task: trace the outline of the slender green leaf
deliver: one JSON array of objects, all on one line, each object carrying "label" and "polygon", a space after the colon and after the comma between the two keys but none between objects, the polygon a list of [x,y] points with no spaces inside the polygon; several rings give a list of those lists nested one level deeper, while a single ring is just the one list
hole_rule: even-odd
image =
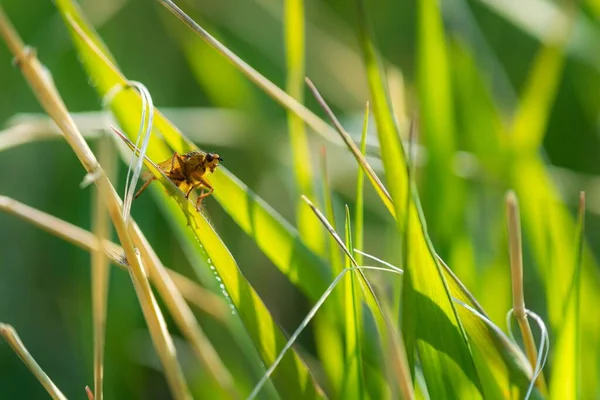
[{"label": "slender green leaf", "polygon": [[407,242],[405,271],[403,289],[403,329],[409,362],[415,363],[412,352],[417,350],[429,393],[432,398],[481,398],[479,381],[463,330],[449,295],[445,280],[436,259],[425,229],[417,195],[413,193],[408,209],[405,208],[409,185],[406,160],[400,139],[399,131],[394,121],[384,78],[368,25],[363,2],[359,0],[359,14],[360,40],[366,65],[374,112],[388,187],[395,206],[399,231],[404,231],[404,216],[408,214],[408,222],[406,229]]},{"label": "slender green leaf", "polygon": [[[319,222],[312,216],[312,212],[306,204],[299,199],[302,194],[314,200],[314,180],[311,161],[312,160],[303,120],[293,112],[288,111],[288,122],[294,173],[298,190],[297,205],[297,225],[302,240],[317,254],[324,255],[325,238],[322,230],[319,226]],[[286,0],[284,10],[285,46],[287,62],[287,93],[302,105],[304,97],[305,55],[304,10],[304,0]]]},{"label": "slender green leaf", "polygon": [[[317,344],[317,349],[324,368],[330,380],[333,394],[338,396],[341,391],[345,374],[344,368],[343,327],[343,320],[344,316],[342,312],[343,296],[343,286],[339,286],[331,295],[329,302],[325,303],[320,312],[316,317],[315,329]],[[321,151],[321,167],[323,200],[326,216],[335,230],[336,228],[331,188],[327,171],[327,161],[325,147]],[[329,261],[334,275],[338,276],[343,270],[343,260],[338,246],[333,237],[328,238]],[[333,330],[330,324],[325,324],[323,320],[336,321],[336,325],[341,329]]]},{"label": "slender green leaf", "polygon": [[[420,133],[424,137],[428,155],[422,194],[423,208],[437,240],[436,248],[447,255],[463,218],[464,184],[455,173],[454,164],[456,149],[454,110],[454,102],[450,74],[450,66],[439,4],[437,0],[419,0],[418,5],[417,65],[420,125]],[[440,202],[441,197],[444,201]]]},{"label": "slender green leaf", "polygon": [[[364,391],[361,343],[360,339],[361,335],[362,320],[361,315],[361,300],[360,293],[356,285],[358,284],[355,270],[351,270],[344,280],[344,286],[345,340],[345,361],[346,365],[345,370],[344,384],[341,397],[345,399],[363,399],[365,395]],[[346,205],[346,213],[345,234],[346,246],[351,252],[354,247],[352,243],[352,234],[349,209]],[[352,268],[352,262],[347,256],[345,268]]]},{"label": "slender green leaf", "polygon": [[[357,249],[362,250],[364,246],[364,170],[359,166],[357,173],[355,215],[354,244]],[[365,109],[365,113],[363,123],[363,127],[361,135],[360,151],[364,157],[366,151],[366,144],[369,121],[369,103],[367,102]],[[355,256],[358,264],[363,265],[363,255],[359,253]]]},{"label": "slender green leaf", "polygon": [[[189,224],[198,241],[198,250],[214,269],[216,276],[222,280],[223,289],[239,314],[263,361],[267,365],[273,362],[279,351],[286,343],[285,337],[254,290],[241,274],[234,259],[203,215],[193,210],[190,204],[183,199],[183,194],[168,181],[161,180],[175,197],[170,197],[161,190],[160,195],[170,208],[170,217],[176,218],[182,226]],[[325,287],[329,273],[322,263],[292,237],[294,232],[278,221],[273,211],[261,207],[263,201],[256,198],[233,177],[222,169],[215,176],[223,177],[216,185],[222,200],[227,199],[229,208],[245,211],[244,222],[247,229],[258,242],[262,240],[281,253],[276,263],[289,269],[296,268],[290,263],[291,259],[310,259],[296,275],[290,274],[299,280],[300,274],[315,267],[321,271],[301,279],[311,282],[318,288],[311,289],[316,297],[323,292],[318,287]],[[86,36],[94,33],[83,21],[69,0],[58,0],[57,4],[72,34],[86,68],[97,85],[97,89],[102,96],[115,87],[127,82],[121,74]],[[295,352],[289,352],[272,378],[281,395],[285,397],[319,398],[324,395],[312,378],[307,368]],[[137,93],[127,90],[115,95],[111,105],[122,126],[130,134],[136,133],[142,103]],[[161,114],[157,114],[155,128],[174,145],[176,151],[183,152],[192,146]],[[154,134],[147,155],[153,160],[163,160],[172,156],[172,151]],[[85,30],[79,28],[84,23]],[[179,209],[184,205],[184,213]]]}]

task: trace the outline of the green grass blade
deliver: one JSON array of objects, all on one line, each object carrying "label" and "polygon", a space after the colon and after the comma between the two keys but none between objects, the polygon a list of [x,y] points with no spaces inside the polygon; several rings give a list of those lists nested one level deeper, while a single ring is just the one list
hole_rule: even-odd
[{"label": "green grass blade", "polygon": [[[311,199],[315,200],[314,179],[311,162],[312,158],[303,120],[293,112],[288,111],[288,122],[293,165],[297,189],[297,224],[300,236],[307,245],[317,254],[324,255],[325,238],[318,221],[313,218],[311,209],[299,198],[302,194]],[[286,0],[284,10],[285,45],[287,64],[287,79],[286,88],[288,94],[302,104],[304,99],[305,53],[304,12],[304,0]]]},{"label": "green grass blade", "polygon": [[[341,329],[335,330],[331,329],[331,324],[325,321],[336,321],[336,326],[342,327],[343,315],[342,311],[343,297],[343,286],[339,286],[330,296],[330,301],[325,303],[315,318],[315,336],[319,357],[330,381],[333,395],[338,395],[341,391],[345,374],[343,336]],[[326,215],[335,231],[336,227],[331,187],[327,170],[327,162],[325,146],[321,150],[321,168],[323,200]],[[328,237],[329,262],[334,276],[338,276],[344,269],[342,257],[338,246],[333,237]]]},{"label": "green grass blade", "polygon": [[481,398],[478,378],[462,327],[450,298],[446,284],[427,235],[419,205],[418,197],[415,192],[409,204],[409,210],[405,209],[409,185],[406,160],[390,104],[385,81],[372,40],[372,35],[369,29],[363,2],[359,1],[359,14],[360,40],[366,65],[374,112],[388,186],[391,196],[394,201],[399,230],[404,231],[404,216],[408,215],[408,223],[406,227],[407,246],[403,293],[403,327],[409,361],[411,360],[411,352],[417,350],[431,398]]},{"label": "green grass blade", "polygon": [[[418,5],[418,16],[417,65],[420,125],[420,134],[424,137],[428,155],[423,188],[423,208],[428,216],[428,222],[436,234],[438,251],[442,249],[442,254],[447,254],[463,216],[464,186],[454,171],[454,161],[456,150],[455,136],[454,105],[450,75],[450,66],[439,4],[436,0],[419,0]],[[441,196],[443,202],[438,201]]]},{"label": "green grass blade", "polygon": [[[331,278],[329,267],[303,244],[296,230],[274,210],[224,167],[220,166],[210,178],[211,183],[218,188],[212,195],[224,209],[283,273],[312,300],[318,299],[327,286]],[[100,95],[104,96],[115,87],[126,84],[127,80],[113,64],[88,41],[82,39],[79,32],[72,30],[74,40],[82,56],[82,60]],[[166,148],[155,139],[157,135],[153,135],[148,152],[149,157],[154,160],[163,160],[172,157],[172,149],[182,154],[198,148],[160,113],[156,112],[154,122],[155,131],[159,131],[171,150]],[[139,122],[141,103],[139,95],[133,91],[127,90],[119,93],[112,101],[112,107],[125,131],[132,132]],[[64,15],[70,14],[79,26],[84,21],[77,16],[70,0],[60,0],[56,2]],[[88,28],[82,30],[88,34],[92,31]]]},{"label": "green grass blade", "polygon": [[[225,296],[230,298],[246,329],[257,349],[264,364],[269,365],[273,363],[278,354],[286,343],[286,337],[273,319],[259,296],[242,275],[235,261],[208,221],[190,206],[188,210],[193,218],[192,225],[195,237],[204,249],[206,262],[214,268],[215,274],[223,284]],[[309,399],[324,398],[321,390],[313,380],[306,366],[293,350],[284,357],[272,378],[278,393],[284,398],[302,398]],[[178,215],[177,220],[180,226],[187,226],[188,220],[178,211],[179,205],[164,193],[160,192],[164,202],[168,204],[172,215]]]},{"label": "green grass blade", "polygon": [[[175,189],[175,199],[166,195],[164,191],[160,192],[171,209],[171,216],[185,226],[190,222],[193,227],[195,236],[206,252],[206,260],[210,259],[234,305],[255,344],[264,363],[268,365],[272,362],[285,342],[285,337],[256,293],[241,274],[234,259],[204,217],[195,211],[182,215],[179,209],[181,205],[191,208],[190,203],[182,201],[182,193]],[[84,63],[97,86],[98,91],[103,95],[117,84],[122,84],[126,81],[115,68],[85,39],[83,31],[77,31],[77,25],[70,25],[70,22],[79,23],[83,21],[76,15],[71,2],[63,0],[56,2],[67,22]],[[322,394],[320,389],[312,379],[307,368],[295,353],[291,352],[284,359],[273,379],[277,388],[284,397],[321,398]],[[229,207],[237,207],[246,212],[246,223],[250,226],[255,223],[263,228],[265,223],[269,232],[273,230],[271,226],[279,221],[261,206],[263,201],[253,198],[251,193],[246,192],[239,182],[222,171],[220,175],[226,177],[221,184],[214,184],[223,192],[229,194]],[[256,233],[257,243],[260,239],[284,254],[279,255],[279,265],[284,265],[288,268],[293,268],[288,259],[303,259],[302,250],[298,250],[298,243],[294,242],[292,229],[280,223],[275,226],[275,234],[262,232]],[[136,132],[139,118],[140,102],[139,96],[131,91],[126,91],[116,96],[112,104],[122,126],[129,132]],[[151,159],[162,160],[172,156],[172,151],[154,135],[147,154]],[[169,132],[172,141],[179,140],[179,147],[191,145],[180,136],[174,137],[175,130],[162,115],[156,115],[156,127],[166,136]],[[316,286],[313,293],[317,296],[323,292],[318,287],[326,287],[328,271],[323,269],[324,273],[319,281],[319,274],[311,274],[303,280]],[[307,263],[303,273],[313,267],[323,267],[322,262],[308,251],[304,249],[304,257],[312,257],[313,262]],[[174,190],[173,184],[168,181],[166,187]],[[265,222],[261,215],[266,215],[272,219]],[[263,213],[257,216],[256,209]],[[88,27],[87,32],[93,32]],[[286,246],[289,252],[285,252]],[[201,251],[200,245],[197,250]]]},{"label": "green grass blade", "polygon": [[582,399],[580,386],[581,376],[581,335],[580,330],[581,308],[580,304],[581,292],[581,272],[585,227],[585,194],[581,192],[575,241],[576,241],[574,271],[566,301],[564,317],[554,348],[552,377],[550,383],[550,399]]},{"label": "green grass blade", "polygon": [[[337,230],[336,222],[333,203],[333,197],[329,179],[329,175],[327,169],[327,160],[325,148],[322,148],[321,155],[321,171],[323,182],[323,196],[325,212],[326,217],[331,224],[334,230]],[[341,257],[338,245],[333,237],[329,237],[329,248],[330,252],[329,257],[329,261],[332,268],[333,275],[336,276],[340,274],[344,268],[342,256]]]},{"label": "green grass blade", "polygon": [[[361,329],[362,325],[361,310],[361,300],[356,274],[353,269],[344,279],[344,287],[345,341],[345,375],[341,398],[348,399],[364,399],[363,386],[364,388],[361,343]],[[346,205],[346,212],[345,235],[346,246],[351,252],[354,247],[352,241],[352,234],[349,209]],[[345,269],[353,266],[350,259],[346,257]]]},{"label": "green grass blade", "polygon": [[[357,174],[356,193],[355,208],[356,206],[355,214],[354,245],[355,247],[350,249],[352,250],[356,248],[363,251],[364,243],[364,170],[359,166]],[[360,151],[364,157],[366,151],[366,143],[369,121],[369,103],[367,102],[365,109],[365,113],[363,122],[363,126],[361,136]],[[359,253],[355,255],[356,260],[359,265],[363,265],[363,255]]]}]

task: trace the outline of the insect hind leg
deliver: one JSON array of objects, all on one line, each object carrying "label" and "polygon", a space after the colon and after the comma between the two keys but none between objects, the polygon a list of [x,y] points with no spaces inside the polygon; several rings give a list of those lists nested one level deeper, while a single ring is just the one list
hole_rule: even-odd
[{"label": "insect hind leg", "polygon": [[136,193],[134,196],[134,199],[137,199],[141,194],[149,185],[149,184],[157,178],[153,177],[149,179],[148,179]]}]

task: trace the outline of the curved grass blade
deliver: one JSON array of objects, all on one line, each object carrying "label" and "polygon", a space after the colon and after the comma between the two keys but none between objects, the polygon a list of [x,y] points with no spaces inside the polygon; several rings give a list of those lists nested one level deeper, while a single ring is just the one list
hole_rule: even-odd
[{"label": "curved grass blade", "polygon": [[[296,216],[298,230],[303,241],[317,254],[325,255],[325,239],[318,222],[312,217],[312,213],[309,207],[299,199],[299,195],[303,194],[310,198],[315,199],[314,176],[311,163],[312,159],[304,124],[303,118],[288,110],[288,123],[291,149],[297,191]],[[287,74],[286,91],[293,98],[297,100],[299,104],[303,104],[304,95],[305,57],[304,8],[304,0],[286,0],[284,8],[284,26],[285,48],[287,64]]]},{"label": "curved grass blade", "polygon": [[[355,212],[354,246],[353,249],[356,248],[362,250],[364,246],[364,170],[359,166],[357,174]],[[369,103],[367,102],[365,107],[365,111],[361,136],[360,151],[364,158],[366,152],[366,145],[369,122]],[[363,258],[362,254],[358,253],[355,256],[358,264],[363,266]]]},{"label": "curved grass blade", "polygon": [[[315,334],[318,354],[329,379],[332,390],[336,397],[340,395],[345,375],[343,336],[343,315],[342,311],[343,299],[343,291],[338,289],[332,296],[333,300],[325,304],[320,313],[315,315]],[[335,217],[332,197],[333,193],[330,184],[327,168],[326,150],[324,146],[320,153],[323,201],[327,217],[335,228]],[[333,238],[329,237],[327,242],[329,253],[329,262],[334,275],[339,275],[344,269],[342,257],[337,244]],[[325,321],[336,321],[335,325],[341,328],[336,330],[331,329],[331,324]]]},{"label": "curved grass blade", "polygon": [[[220,166],[210,178],[212,185],[219,188],[212,195],[244,231],[256,242],[258,246],[284,274],[312,300],[317,299],[326,287],[331,275],[328,266],[318,257],[308,250],[301,240],[297,231],[266,203],[224,167]],[[75,43],[78,47],[83,62],[96,86],[96,90],[104,97],[114,86],[127,84],[127,80],[100,50],[86,37],[90,29],[79,28],[84,21],[76,13],[70,0],[57,0],[57,4],[70,28]],[[160,112],[156,111],[154,121],[154,129],[159,132],[169,148],[153,134],[148,150],[149,159],[163,160],[172,156],[173,150],[183,154],[192,150],[197,150],[196,146],[178,131]],[[113,100],[111,106],[125,132],[135,132],[138,127],[141,100],[138,94],[131,91],[122,91]]]},{"label": "curved grass blade", "polygon": [[[263,362],[268,365],[273,363],[277,354],[286,343],[284,335],[276,324],[259,296],[243,276],[231,254],[202,213],[196,211],[194,204],[191,200],[185,198],[183,193],[171,182],[167,180],[166,186],[168,193],[160,192],[161,200],[169,208],[171,217],[176,219],[181,226],[189,226],[199,244],[197,251],[201,254],[221,284],[223,294],[230,303],[233,311],[238,313],[256,347]],[[295,352],[290,352],[282,359],[280,368],[273,378],[276,387],[282,396],[299,396],[307,399],[324,397],[323,393],[311,376],[306,366]],[[163,183],[161,170],[146,157],[145,164],[154,175]],[[130,148],[137,152],[133,143],[126,137],[115,130]]]},{"label": "curved grass blade", "polygon": [[[180,224],[190,223],[197,239],[205,251],[204,256],[206,260],[210,260],[252,338],[265,365],[271,363],[279,347],[286,343],[284,337],[261,300],[242,275],[228,250],[202,215],[196,212],[184,198],[182,193],[156,169],[150,168],[170,192],[173,198],[162,192],[158,192],[171,209],[171,217],[177,218]],[[260,218],[259,227],[268,231],[260,238],[271,254],[278,253],[276,263],[288,268],[299,267],[294,264],[290,265],[290,260],[305,261],[310,257],[317,262],[306,264],[306,270],[324,267],[324,263],[307,250],[301,251],[300,243],[293,240],[291,229],[289,231],[261,206],[257,205],[258,201],[247,192],[231,177],[220,186],[218,191],[228,194],[229,207],[246,211],[245,219],[247,224],[255,224]],[[82,56],[83,60],[103,96],[116,85],[121,85],[127,82],[119,73],[86,37],[85,33],[78,25],[82,21],[77,15],[70,1],[62,0],[57,2]],[[294,352],[284,358],[284,366],[274,377],[274,381],[282,396],[286,393],[313,398],[323,397],[322,391],[312,379],[307,368]],[[140,98],[135,92],[129,91],[118,94],[114,99],[112,105],[119,119],[128,132],[136,132],[139,120]],[[155,116],[155,127],[166,137],[168,133],[177,146],[192,146],[158,112]],[[149,157],[162,160],[172,156],[171,151],[153,135],[148,151]],[[318,280],[320,274],[316,273],[303,278],[307,284],[325,287],[325,278]],[[325,276],[329,275],[326,269],[320,269]],[[282,231],[284,238],[275,236]],[[304,273],[304,269],[294,276],[298,280],[300,272]],[[270,219],[264,222],[263,215]],[[182,216],[180,208],[185,211]],[[203,249],[199,245],[198,252]]]}]

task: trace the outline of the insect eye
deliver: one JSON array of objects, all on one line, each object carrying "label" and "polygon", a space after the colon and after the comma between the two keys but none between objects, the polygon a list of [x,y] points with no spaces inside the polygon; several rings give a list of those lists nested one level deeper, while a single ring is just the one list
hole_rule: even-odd
[{"label": "insect eye", "polygon": [[214,157],[213,154],[209,153],[206,155],[206,159],[208,162],[212,162]]}]

